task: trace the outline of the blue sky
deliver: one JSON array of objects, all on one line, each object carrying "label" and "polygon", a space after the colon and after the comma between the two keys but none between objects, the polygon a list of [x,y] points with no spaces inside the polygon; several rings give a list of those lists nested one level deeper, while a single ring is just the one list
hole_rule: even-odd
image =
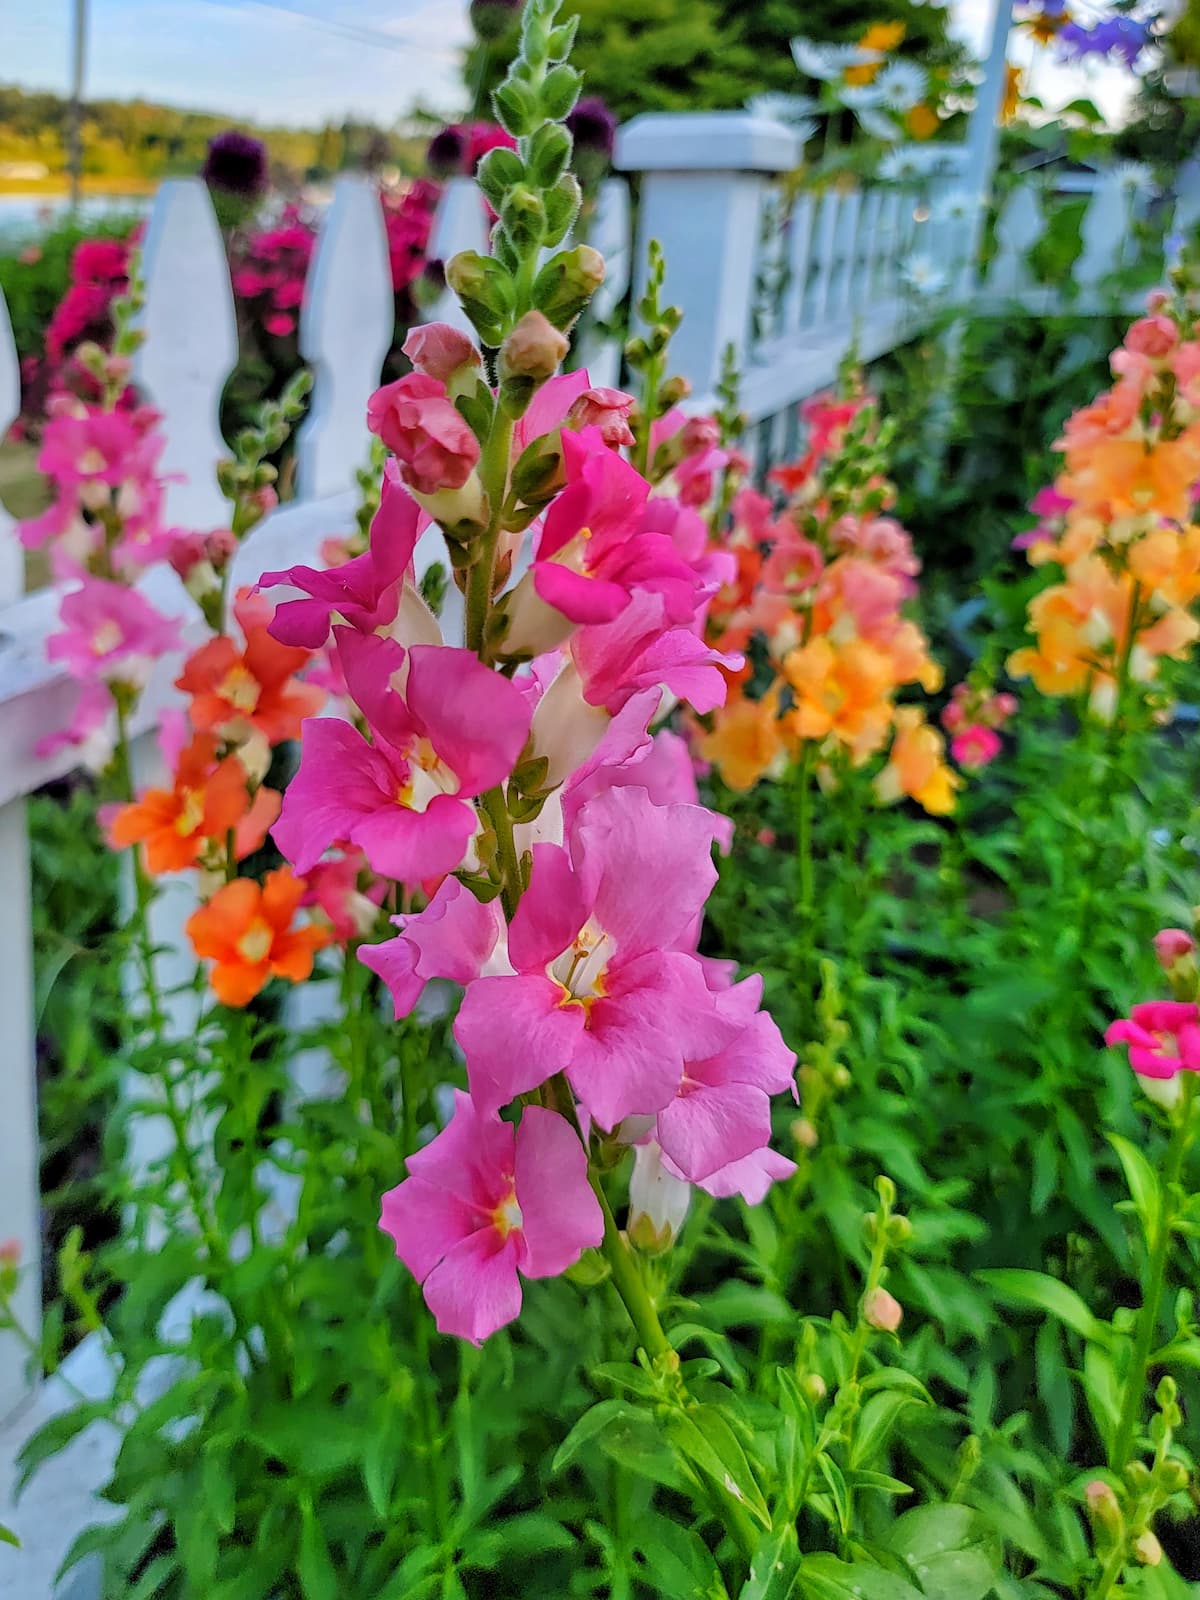
[{"label": "blue sky", "polygon": [[[86,92],[98,97],[129,98],[138,96],[260,121],[307,126],[351,113],[389,124],[419,101],[434,110],[455,111],[461,101],[458,55],[469,34],[465,0],[89,0],[90,28]],[[0,0],[0,81],[63,90],[67,83],[72,0]],[[1119,102],[1122,74],[1103,72],[1089,84],[1042,64],[1035,87],[1056,102],[1088,88],[1109,106]],[[982,48],[994,0],[951,0],[955,29],[976,48]]]}]

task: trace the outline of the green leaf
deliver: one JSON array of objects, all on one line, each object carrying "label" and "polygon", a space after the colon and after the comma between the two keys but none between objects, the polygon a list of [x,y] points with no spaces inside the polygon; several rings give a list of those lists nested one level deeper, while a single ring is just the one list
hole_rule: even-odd
[{"label": "green leaf", "polygon": [[799,1592],[804,1600],[922,1600],[921,1593],[911,1582],[887,1569],[860,1562],[846,1563],[827,1553],[803,1557],[799,1571]]},{"label": "green leaf", "polygon": [[11,1529],[0,1523],[0,1543],[20,1548],[20,1540]]},{"label": "green leaf", "polygon": [[1161,1208],[1161,1194],[1157,1175],[1142,1152],[1128,1140],[1117,1134],[1109,1134],[1109,1140],[1121,1163],[1147,1249],[1151,1249],[1157,1233]]},{"label": "green leaf", "polygon": [[1096,1318],[1076,1291],[1049,1275],[1024,1269],[999,1268],[979,1270],[974,1276],[989,1287],[1002,1301],[1039,1307],[1086,1339],[1106,1344],[1111,1339],[1111,1330]]},{"label": "green leaf", "polygon": [[1000,1570],[1000,1554],[995,1542],[982,1530],[980,1518],[972,1508],[955,1504],[923,1506],[906,1513],[895,1522],[886,1537],[884,1546],[900,1556],[914,1573],[927,1600],[985,1600]]},{"label": "green leaf", "polygon": [[108,1416],[110,1408],[109,1402],[97,1401],[78,1405],[51,1418],[26,1441],[18,1455],[19,1476],[18,1490],[23,1489],[39,1466],[56,1455],[95,1421]]},{"label": "green leaf", "polygon": [[381,1520],[388,1517],[399,1461],[399,1452],[394,1430],[379,1426],[367,1441],[362,1464],[363,1480],[372,1508]]},{"label": "green leaf", "polygon": [[164,1587],[180,1570],[177,1558],[173,1555],[163,1555],[155,1558],[143,1572],[137,1583],[124,1593],[123,1600],[154,1600]]},{"label": "green leaf", "polygon": [[552,1473],[559,1473],[587,1443],[597,1438],[613,1424],[641,1421],[641,1414],[621,1400],[604,1400],[593,1406],[580,1417],[556,1451],[551,1468]]},{"label": "green leaf", "polygon": [[765,1501],[741,1446],[728,1422],[715,1405],[698,1405],[685,1412],[673,1412],[666,1417],[665,1428],[668,1436],[682,1452],[719,1485],[741,1502],[764,1528],[770,1528],[771,1520]]},{"label": "green leaf", "polygon": [[697,1533],[660,1515],[647,1518],[637,1538],[636,1548],[641,1552],[655,1593],[671,1600],[716,1600],[727,1595],[719,1570],[708,1548]]},{"label": "green leaf", "polygon": [[863,1466],[883,1452],[902,1411],[910,1406],[923,1403],[916,1395],[897,1389],[889,1389],[871,1396],[862,1408],[855,1430],[848,1465],[853,1468]]},{"label": "green leaf", "polygon": [[779,1532],[773,1532],[763,1537],[751,1561],[749,1579],[739,1592],[738,1600],[788,1600],[794,1593],[799,1573],[798,1543],[794,1525],[789,1525]]},{"label": "green leaf", "polygon": [[311,1504],[306,1502],[301,1505],[302,1521],[297,1567],[304,1600],[339,1600],[339,1583],[328,1548],[324,1532]]},{"label": "green leaf", "polygon": [[202,1455],[202,1482],[205,1507],[222,1534],[231,1534],[235,1525],[236,1484],[232,1464],[233,1450],[241,1444],[228,1436],[217,1436],[206,1441]]}]

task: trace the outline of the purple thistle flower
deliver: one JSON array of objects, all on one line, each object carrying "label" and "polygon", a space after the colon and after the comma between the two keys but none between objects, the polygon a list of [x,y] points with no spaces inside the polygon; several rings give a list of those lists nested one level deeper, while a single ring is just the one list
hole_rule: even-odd
[{"label": "purple thistle flower", "polygon": [[596,96],[586,96],[581,98],[566,119],[566,125],[573,137],[577,151],[599,154],[607,160],[611,158],[614,150],[617,125],[617,120],[603,100]]},{"label": "purple thistle flower", "polygon": [[236,129],[232,129],[215,136],[209,143],[205,160],[200,175],[210,188],[248,201],[257,200],[266,192],[269,182],[267,152],[260,141]]},{"label": "purple thistle flower", "polygon": [[430,142],[426,152],[426,165],[434,177],[443,178],[459,175],[463,172],[467,151],[466,131],[461,125],[451,125],[442,129]]}]

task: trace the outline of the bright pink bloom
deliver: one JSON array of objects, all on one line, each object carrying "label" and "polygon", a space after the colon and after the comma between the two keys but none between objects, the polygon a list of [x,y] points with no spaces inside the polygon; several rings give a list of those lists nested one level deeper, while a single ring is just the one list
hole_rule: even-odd
[{"label": "bright pink bloom", "polygon": [[401,483],[395,463],[390,461],[385,466],[380,506],[371,524],[368,551],[340,565],[323,571],[302,565],[263,574],[258,589],[285,583],[303,591],[310,598],[280,603],[268,630],[279,642],[315,650],[327,641],[332,623],[339,620],[366,634],[393,623],[399,610],[404,579],[418,539],[430,521]]},{"label": "bright pink bloom", "polygon": [[529,732],[530,707],[514,684],[483,666],[470,651],[425,645],[406,650],[395,641],[338,627],[334,634],[350,693],[372,728],[376,742],[369,744],[351,724],[332,718],[310,718],[303,723],[301,765],[287,792],[272,837],[302,875],[334,844],[349,841],[362,849],[374,872],[409,884],[440,876],[459,867],[479,823],[472,799],[509,776]]},{"label": "bright pink bloom", "polygon": [[300,907],[317,907],[328,920],[336,940],[343,943],[367,933],[373,926],[387,887],[383,880],[372,879],[365,891],[359,890],[359,880],[366,866],[365,858],[355,852],[320,862],[304,874],[305,891],[300,900]]},{"label": "bright pink bloom", "polygon": [[480,446],[473,432],[450,400],[445,384],[417,371],[379,389],[368,402],[368,426],[398,458],[402,478],[414,490],[425,495],[463,487],[480,458]]},{"label": "bright pink bloom", "polygon": [[275,312],[264,317],[263,325],[266,331],[274,337],[279,338],[286,338],[294,332],[296,327],[296,319],[291,315],[284,312]]},{"label": "bright pink bloom", "polygon": [[52,418],[46,427],[38,460],[39,470],[58,483],[114,487],[127,479],[148,476],[162,446],[160,436],[139,430],[132,415],[125,412],[92,410],[83,415],[61,414]]},{"label": "bright pink bloom", "polygon": [[1160,965],[1165,971],[1170,972],[1177,962],[1194,952],[1196,948],[1196,942],[1192,935],[1185,930],[1176,928],[1166,928],[1156,934],[1153,941],[1156,957]]},{"label": "bright pink bloom", "polygon": [[111,758],[116,740],[114,705],[109,689],[100,680],[83,681],[70,721],[65,726],[46,736],[35,745],[35,754],[42,759],[50,759],[62,749],[78,750],[80,763],[93,770],[102,770]]},{"label": "bright pink bloom", "polygon": [[950,747],[952,758],[957,764],[967,770],[979,770],[991,763],[1001,752],[1002,742],[995,729],[979,724],[970,724],[954,734]]},{"label": "bright pink bloom", "polygon": [[392,995],[397,1020],[412,1014],[428,981],[442,978],[465,986],[480,976],[501,945],[505,924],[498,899],[484,905],[457,878],[446,877],[423,912],[391,918],[401,932],[397,938],[359,948],[359,960],[382,979]]},{"label": "bright pink bloom", "polygon": [[532,567],[534,589],[540,599],[573,622],[597,624],[611,621],[622,613],[635,589],[660,595],[669,622],[691,622],[697,610],[697,583],[694,575],[664,535],[639,531],[650,486],[627,461],[606,446],[598,428],[589,428],[578,434],[565,430],[561,438],[567,485],[546,512]]},{"label": "bright pink bloom", "polygon": [[787,1048],[772,1017],[758,1009],[762,993],[762,978],[755,975],[714,995],[716,1009],[739,1029],[733,1040],[708,1059],[686,1061],[681,1085],[675,1098],[657,1116],[656,1137],[664,1152],[679,1171],[692,1182],[700,1182],[768,1145],[771,1133],[770,1100],[773,1095],[789,1090],[796,1095],[794,1080],[795,1054]]},{"label": "bright pink bloom", "polygon": [[67,627],[47,640],[47,658],[63,662],[73,677],[143,686],[155,661],[180,646],[180,620],[163,617],[135,588],[84,574],[81,586],[65,596],[60,605],[60,618]]},{"label": "bright pink bloom", "polygon": [[702,714],[724,704],[728,685],[721,669],[738,671],[744,659],[737,653],[720,653],[687,627],[665,627],[660,597],[649,593],[635,594],[620,616],[606,624],[579,628],[570,638],[566,647],[579,675],[585,701],[615,714],[637,691],[662,686]]},{"label": "bright pink bloom", "polygon": [[568,373],[558,374],[539,387],[525,413],[517,422],[514,430],[513,457],[517,458],[530,443],[562,428],[567,421],[574,405],[591,387],[586,370],[581,369]]},{"label": "bright pink bloom", "polygon": [[739,1028],[719,1013],[694,957],[672,949],[682,932],[699,914],[716,878],[709,854],[717,829],[711,814],[695,806],[654,807],[643,790],[611,789],[581,809],[567,848],[535,844],[532,881],[509,927],[508,953],[515,976],[482,977],[469,986],[455,1025],[455,1036],[465,1052],[472,1095],[483,1110],[496,1109],[562,1069],[595,1123],[608,1130],[628,1116],[659,1112],[676,1096],[687,1060],[707,1060],[733,1041]]},{"label": "bright pink bloom", "polygon": [[403,354],[409,358],[415,370],[445,385],[449,385],[452,379],[463,367],[481,369],[481,354],[466,334],[449,324],[435,321],[418,326],[410,331],[402,347]]},{"label": "bright pink bloom", "polygon": [[1128,1044],[1131,1067],[1141,1076],[1153,1079],[1171,1079],[1182,1070],[1200,1071],[1200,1009],[1192,1002],[1154,1001],[1133,1005],[1130,1018],[1115,1021],[1105,1033],[1105,1042],[1110,1048],[1119,1044]]},{"label": "bright pink bloom", "polygon": [[603,1216],[588,1180],[586,1151],[565,1119],[539,1106],[526,1107],[517,1128],[479,1110],[466,1095],[456,1091],[454,1118],[428,1145],[407,1158],[409,1177],[383,1197],[380,1227],[395,1240],[397,1254],[421,1285],[439,1330],[478,1343],[519,1315],[522,1298],[519,1274],[529,1278],[555,1277],[577,1262],[583,1251],[602,1242]]},{"label": "bright pink bloom", "polygon": [[628,421],[635,402],[634,397],[616,389],[601,387],[586,389],[574,402],[566,416],[566,426],[581,430],[587,427],[597,426],[605,443],[611,448],[631,446],[636,442]]}]

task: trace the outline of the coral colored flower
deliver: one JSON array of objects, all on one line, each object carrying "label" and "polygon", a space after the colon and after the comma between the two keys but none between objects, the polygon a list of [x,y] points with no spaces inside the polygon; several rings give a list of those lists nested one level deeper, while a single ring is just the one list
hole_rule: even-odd
[{"label": "coral colored flower", "polygon": [[403,354],[409,358],[415,370],[449,387],[458,374],[463,373],[469,377],[482,376],[482,360],[479,350],[462,331],[446,323],[435,322],[423,324],[411,329],[402,347]]},{"label": "coral colored flower", "polygon": [[1153,941],[1156,957],[1161,967],[1168,972],[1181,960],[1196,951],[1196,942],[1192,935],[1183,929],[1169,928],[1162,930],[1155,935]]},{"label": "coral colored flower", "polygon": [[457,869],[479,824],[472,799],[508,777],[529,733],[531,711],[525,697],[510,681],[481,665],[472,652],[440,646],[416,646],[407,651],[392,640],[337,627],[335,637],[350,692],[372,728],[375,742],[370,745],[351,724],[332,718],[308,720],[304,726],[300,769],[288,788],[273,837],[301,873],[317,863],[327,849],[346,840],[362,849],[374,872],[413,884]]},{"label": "coral colored flower", "polygon": [[445,383],[421,373],[412,373],[378,390],[368,402],[368,426],[397,457],[401,475],[410,488],[424,495],[433,495],[444,489],[461,489],[479,461],[480,446],[473,432],[450,400]]},{"label": "coral colored flower", "polygon": [[180,646],[180,621],[162,616],[135,588],[83,574],[81,586],[64,597],[60,607],[60,619],[67,627],[47,640],[47,658],[63,662],[68,672],[76,678],[143,686],[155,661]]},{"label": "coral colored flower", "polygon": [[280,795],[261,787],[250,804],[246,770],[236,754],[217,761],[218,740],[211,734],[198,734],[179,757],[172,789],[149,789],[134,802],[121,807],[111,818],[108,831],[110,844],[117,849],[140,843],[144,846],[146,867],[152,875],[183,870],[195,865],[213,842],[223,851],[230,833],[235,833],[235,859],[241,859],[260,847],[279,811]]},{"label": "coral colored flower", "polygon": [[215,962],[209,980],[218,999],[230,1007],[242,1007],[255,997],[273,976],[299,983],[310,976],[315,952],[330,941],[329,932],[312,924],[294,929],[292,925],[305,885],[284,866],[268,874],[263,884],[239,877],[218,890],[214,896],[188,919],[186,930],[198,957]]},{"label": "coral colored flower", "polygon": [[922,711],[918,707],[902,706],[895,713],[895,736],[887,764],[874,780],[875,797],[883,804],[893,803],[905,794],[914,799],[927,811],[936,816],[953,811],[956,791],[963,781],[943,762],[944,742],[940,733],[926,722]]},{"label": "coral colored flower", "polygon": [[285,644],[313,651],[328,641],[331,625],[339,620],[368,634],[393,623],[399,610],[405,576],[417,542],[430,520],[401,484],[395,462],[385,464],[380,506],[370,526],[368,551],[324,572],[304,565],[262,574],[259,589],[285,583],[304,592],[309,598],[279,603],[267,628],[272,637]]},{"label": "coral colored flower", "polygon": [[281,644],[268,632],[273,607],[248,591],[240,592],[233,610],[246,642],[240,650],[232,638],[221,634],[199,648],[188,660],[175,686],[192,696],[190,715],[196,729],[214,731],[230,742],[243,743],[256,734],[270,746],[299,737],[301,722],[319,711],[325,700],[324,690],[297,681],[294,675],[309,663],[309,651]]},{"label": "coral colored flower", "polygon": [[532,880],[509,927],[508,954],[515,975],[481,977],[469,985],[454,1030],[465,1053],[472,1096],[482,1109],[495,1109],[562,1070],[595,1123],[608,1130],[626,1117],[659,1112],[676,1096],[686,1061],[711,1059],[735,1038],[739,1029],[719,1012],[694,958],[673,947],[698,916],[717,876],[708,855],[716,831],[710,814],[695,806],[654,807],[643,790],[624,788],[607,791],[581,809],[568,846],[534,845]]},{"label": "coral colored flower", "polygon": [[577,1261],[584,1250],[601,1244],[604,1218],[587,1176],[587,1154],[576,1133],[562,1117],[537,1105],[526,1107],[517,1128],[479,1110],[467,1096],[456,1090],[454,1115],[445,1129],[407,1160],[409,1177],[383,1196],[380,1227],[395,1240],[396,1252],[420,1284],[440,1331],[478,1343],[519,1315],[522,1299],[520,1278],[556,1277]]},{"label": "coral colored flower", "polygon": [[377,922],[379,908],[388,887],[381,879],[372,879],[364,890],[358,886],[366,868],[365,859],[357,851],[329,860],[321,861],[305,874],[305,891],[300,903],[302,907],[315,907],[329,922],[335,940],[341,943],[366,935]]}]

